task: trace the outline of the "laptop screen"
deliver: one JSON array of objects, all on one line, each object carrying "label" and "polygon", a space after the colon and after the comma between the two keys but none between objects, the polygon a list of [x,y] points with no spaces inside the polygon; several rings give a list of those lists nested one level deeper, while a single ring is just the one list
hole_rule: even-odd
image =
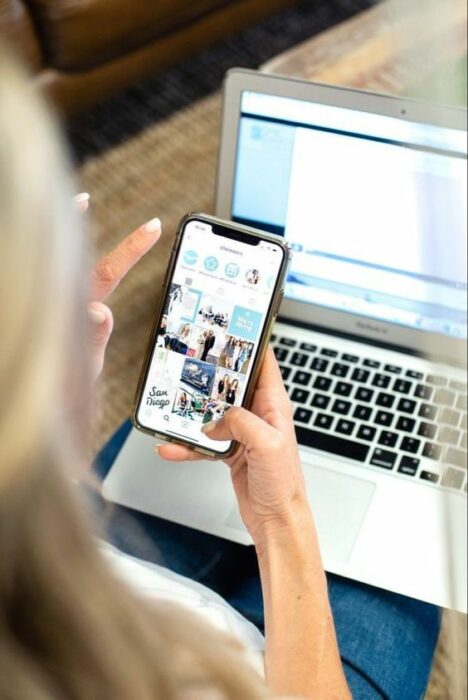
[{"label": "laptop screen", "polygon": [[293,259],[285,292],[287,298],[457,338],[467,338],[466,218],[467,214],[466,132],[377,114],[260,93],[244,91],[242,99],[231,216],[233,220],[285,236],[293,248]]}]

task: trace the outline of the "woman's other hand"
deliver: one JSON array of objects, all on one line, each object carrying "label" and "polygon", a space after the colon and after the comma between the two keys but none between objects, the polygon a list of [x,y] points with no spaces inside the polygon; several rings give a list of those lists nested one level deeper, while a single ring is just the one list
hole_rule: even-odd
[{"label": "woman's other hand", "polygon": [[[240,444],[234,455],[225,461],[231,468],[232,479],[241,514],[245,524],[256,543],[270,532],[296,521],[303,516],[307,521],[310,517],[292,417],[292,407],[286,392],[277,363],[272,350],[268,347],[250,411],[235,407],[231,408],[219,422],[208,424],[204,430],[211,439],[219,441],[234,440]],[[162,458],[175,461],[201,459],[200,455],[183,446],[164,444],[157,447]]]},{"label": "woman's other hand", "polygon": [[111,310],[104,302],[138,261],[149,251],[159,238],[161,234],[161,223],[159,219],[155,218],[140,227],[121,241],[113,250],[98,261],[91,273],[91,300],[88,305],[88,313],[91,329],[92,359],[93,376],[97,378],[102,371],[106,349],[113,327],[113,318]]}]

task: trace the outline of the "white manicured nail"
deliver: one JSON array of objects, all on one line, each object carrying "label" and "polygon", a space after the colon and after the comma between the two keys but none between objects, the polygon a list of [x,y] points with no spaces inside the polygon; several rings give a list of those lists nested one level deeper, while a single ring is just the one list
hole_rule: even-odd
[{"label": "white manicured nail", "polygon": [[161,229],[161,222],[159,218],[154,218],[145,224],[144,227],[146,231],[147,232],[151,234]]}]

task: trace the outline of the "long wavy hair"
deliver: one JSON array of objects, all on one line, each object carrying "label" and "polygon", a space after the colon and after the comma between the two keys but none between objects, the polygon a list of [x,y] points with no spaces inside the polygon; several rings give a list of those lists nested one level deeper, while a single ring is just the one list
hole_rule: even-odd
[{"label": "long wavy hair", "polygon": [[97,549],[87,514],[71,478],[89,465],[90,384],[86,314],[87,290],[87,259],[83,235],[72,204],[70,166],[54,119],[24,73],[5,48],[0,46],[0,541],[0,697],[5,700],[174,700],[187,697],[253,699],[270,697],[262,679],[244,662],[241,649],[232,641],[210,629],[189,613],[146,603],[113,576]]}]

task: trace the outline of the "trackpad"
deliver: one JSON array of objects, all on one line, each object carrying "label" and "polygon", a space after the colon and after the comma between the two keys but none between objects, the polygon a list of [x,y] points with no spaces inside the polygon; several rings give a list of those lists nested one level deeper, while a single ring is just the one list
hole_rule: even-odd
[{"label": "trackpad", "polygon": [[333,561],[344,563],[349,559],[375,490],[375,483],[317,467],[304,464],[308,495],[316,523],[321,552],[326,566],[328,562]]}]

